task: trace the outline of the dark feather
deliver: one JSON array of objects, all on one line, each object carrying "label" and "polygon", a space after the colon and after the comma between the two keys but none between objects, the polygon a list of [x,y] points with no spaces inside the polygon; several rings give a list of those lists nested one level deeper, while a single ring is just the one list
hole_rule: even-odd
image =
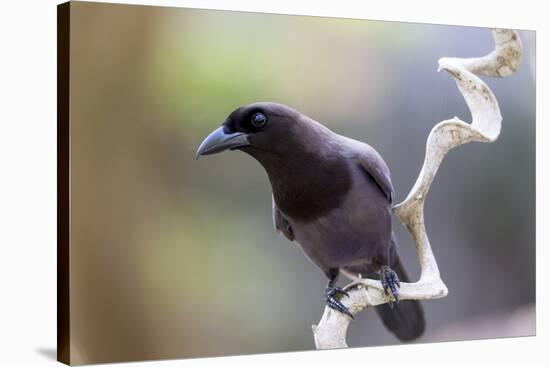
[{"label": "dark feather", "polygon": [[284,218],[282,214],[277,207],[275,202],[276,201],[272,200],[273,220],[276,231],[282,233],[289,241],[294,241],[294,235],[292,229],[289,222]]}]

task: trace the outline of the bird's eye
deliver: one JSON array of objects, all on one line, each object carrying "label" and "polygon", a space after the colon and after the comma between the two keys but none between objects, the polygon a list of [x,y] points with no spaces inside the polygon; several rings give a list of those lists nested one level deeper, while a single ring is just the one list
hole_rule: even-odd
[{"label": "bird's eye", "polygon": [[267,118],[263,113],[257,112],[252,117],[251,121],[252,125],[256,128],[262,128],[267,122]]}]

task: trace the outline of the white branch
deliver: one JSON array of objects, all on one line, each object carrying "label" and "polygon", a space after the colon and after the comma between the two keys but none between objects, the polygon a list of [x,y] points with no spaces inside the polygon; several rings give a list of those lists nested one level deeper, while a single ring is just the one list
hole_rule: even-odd
[{"label": "white branch", "polygon": [[[393,207],[393,212],[410,232],[415,242],[421,270],[420,280],[414,283],[402,283],[399,292],[399,300],[422,300],[446,297],[448,291],[440,276],[439,270],[425,228],[423,208],[427,192],[444,157],[451,149],[463,144],[475,141],[480,142],[493,142],[499,137],[502,119],[496,98],[488,86],[474,74],[499,77],[507,76],[516,71],[521,59],[522,44],[516,31],[504,29],[493,29],[492,33],[495,41],[495,50],[481,58],[440,58],[438,71],[445,70],[452,75],[471,112],[473,122],[469,125],[456,117],[436,124],[428,136],[425,159],[417,181],[404,201]],[[351,320],[348,316],[327,307],[318,325],[312,327],[317,349],[347,348],[346,339],[347,329]],[[386,303],[391,300],[383,291],[380,281],[372,279],[359,279],[347,274],[356,281],[345,287],[351,296],[340,299],[354,315],[368,307]]]}]

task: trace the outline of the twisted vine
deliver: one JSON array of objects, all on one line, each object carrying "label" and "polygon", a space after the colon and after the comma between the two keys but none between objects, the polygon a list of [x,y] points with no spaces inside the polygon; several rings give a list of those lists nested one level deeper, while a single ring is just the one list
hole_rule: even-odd
[{"label": "twisted vine", "polygon": [[[473,122],[469,124],[456,117],[441,122],[434,126],[428,137],[425,157],[423,165],[415,184],[404,201],[391,209],[400,221],[409,231],[415,242],[421,270],[420,280],[413,283],[401,283],[400,300],[422,300],[442,298],[448,294],[448,290],[443,281],[426,232],[424,218],[424,203],[430,186],[445,155],[453,148],[471,142],[494,142],[500,134],[502,118],[497,100],[491,90],[477,75],[500,77],[508,76],[517,70],[521,59],[522,47],[521,41],[516,31],[507,29],[492,29],[496,49],[487,55],[479,58],[454,58],[444,57],[440,59],[438,71],[445,70],[453,77],[471,112]],[[320,349],[347,348],[346,337],[347,331],[351,318],[330,308],[326,307],[319,324],[312,326],[316,348]],[[391,300],[384,292],[380,281],[372,279],[361,279],[348,274],[355,281],[343,288],[351,295],[341,300],[354,315],[369,307],[386,303]]]}]

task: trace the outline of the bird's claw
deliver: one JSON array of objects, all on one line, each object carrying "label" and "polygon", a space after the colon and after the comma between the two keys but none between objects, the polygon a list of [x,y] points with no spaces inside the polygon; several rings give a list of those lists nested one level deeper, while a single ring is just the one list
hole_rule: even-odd
[{"label": "bird's claw", "polygon": [[345,296],[350,297],[349,293],[339,287],[326,288],[324,295],[327,306],[335,310],[347,315],[353,319],[354,317],[353,315],[345,305],[341,303],[337,297],[341,296]]},{"label": "bird's claw", "polygon": [[335,287],[328,293],[332,292],[333,295],[343,295],[347,297],[350,297],[349,293],[340,287]]},{"label": "bird's claw", "polygon": [[389,305],[393,308],[393,302],[399,303],[398,293],[398,289],[400,286],[400,281],[398,276],[395,271],[388,266],[383,266],[380,271],[380,278],[384,291],[386,295],[390,295],[393,299],[390,299]]}]

